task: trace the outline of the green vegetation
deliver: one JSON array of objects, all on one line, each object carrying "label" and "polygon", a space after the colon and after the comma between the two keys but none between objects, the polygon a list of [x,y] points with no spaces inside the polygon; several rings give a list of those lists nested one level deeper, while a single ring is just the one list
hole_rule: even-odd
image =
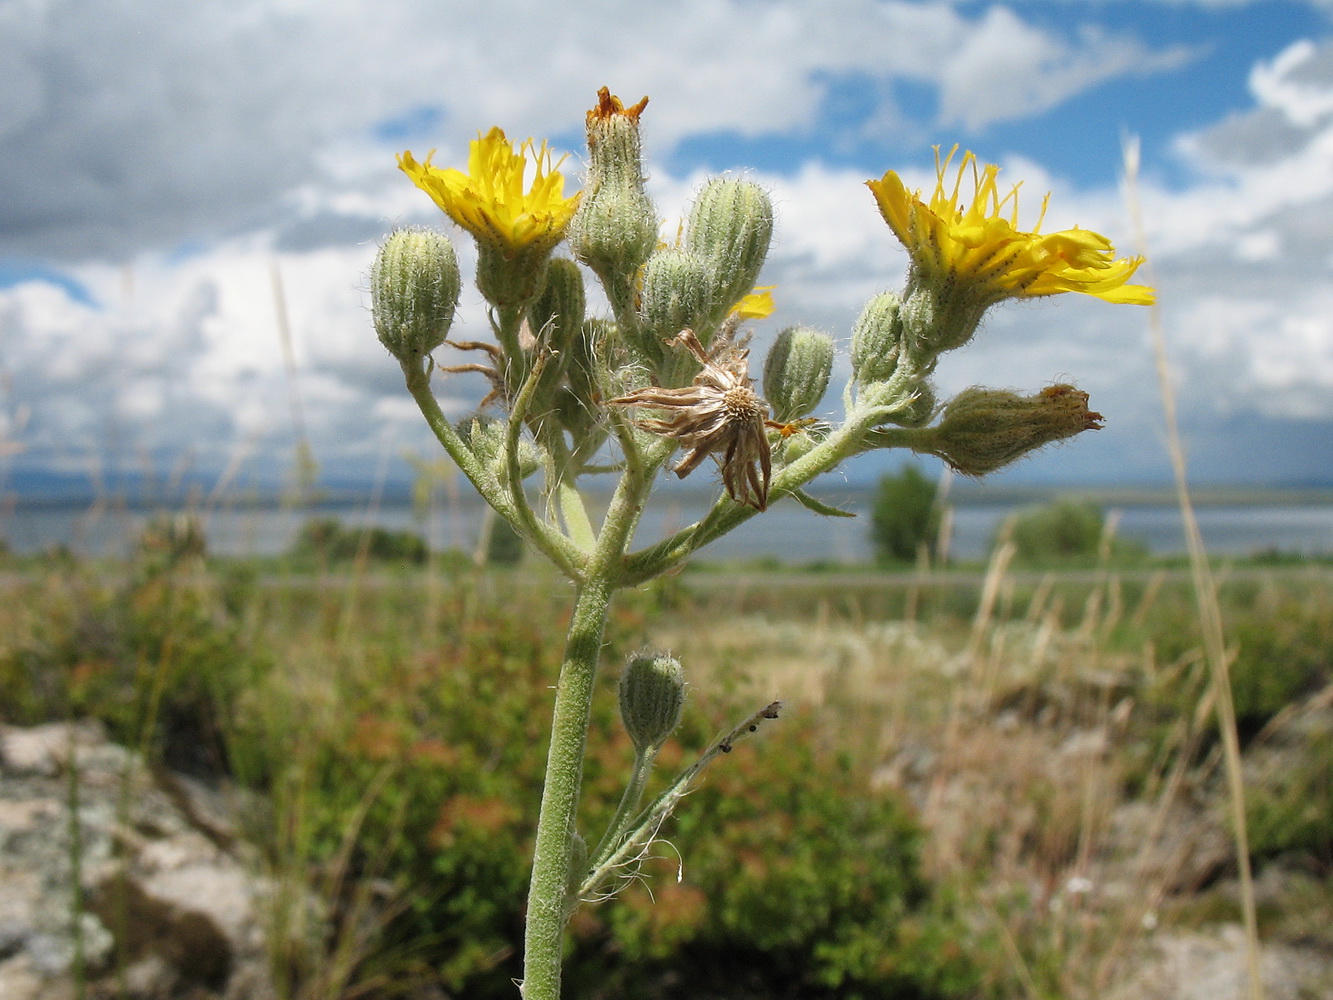
[{"label": "green vegetation", "polygon": [[[987,607],[976,575],[860,588],[769,572],[774,587],[735,586],[721,573],[683,575],[626,596],[607,631],[612,661],[647,645],[670,649],[692,665],[684,724],[662,750],[659,773],[669,777],[738,717],[780,695],[785,704],[775,728],[718,759],[615,906],[586,907],[574,917],[567,967],[570,995],[611,998],[908,997],[930,1000],[1092,997],[1133,964],[1143,899],[1163,898],[1162,919],[1189,924],[1235,910],[1191,895],[1201,883],[1226,897],[1227,868],[1194,869],[1174,852],[1214,829],[1226,843],[1211,723],[1187,584],[1161,574],[1008,578]],[[0,610],[0,722],[29,724],[53,718],[100,717],[121,741],[196,775],[241,782],[263,796],[251,832],[286,892],[274,895],[275,969],[287,993],[334,998],[403,996],[432,980],[458,998],[510,997],[518,960],[534,804],[566,611],[554,576],[455,567],[447,576],[411,568],[370,578],[304,557],[261,565],[208,560],[185,524],[148,534],[133,565],[56,564],[19,571]],[[1333,594],[1327,574],[1307,565],[1223,579],[1220,596],[1236,655],[1232,669],[1249,764],[1252,857],[1261,869],[1301,872],[1299,902],[1270,904],[1274,929],[1333,948],[1333,935],[1295,914],[1332,912],[1333,728],[1326,693],[1333,682]],[[633,749],[617,718],[614,671],[600,678],[579,828],[594,840],[613,811]],[[306,891],[324,896],[328,923],[317,934],[297,932]],[[1138,806],[1161,818],[1156,835],[1127,823]],[[1098,885],[1081,897],[1064,888],[1080,877]],[[347,962],[345,975],[329,973],[335,949]]]},{"label": "green vegetation", "polygon": [[1108,536],[1105,516],[1101,507],[1095,502],[1063,499],[1040,506],[1027,508],[1010,517],[1000,528],[999,539],[1008,539],[1015,547],[1015,557],[1020,563],[1032,565],[1090,564],[1096,560],[1105,546],[1107,557],[1113,557],[1119,562],[1142,560],[1146,553],[1141,544]]},{"label": "green vegetation", "polygon": [[931,554],[937,541],[942,513],[936,502],[938,484],[925,476],[917,465],[907,464],[896,474],[880,477],[874,498],[871,515],[871,533],[878,561],[882,563],[915,563],[923,552]]},{"label": "green vegetation", "polygon": [[344,562],[360,558],[384,562],[424,563],[428,553],[426,543],[419,535],[406,531],[394,531],[380,527],[361,529],[349,529],[337,518],[323,517],[309,520],[303,526],[293,546],[293,555],[328,562]]}]

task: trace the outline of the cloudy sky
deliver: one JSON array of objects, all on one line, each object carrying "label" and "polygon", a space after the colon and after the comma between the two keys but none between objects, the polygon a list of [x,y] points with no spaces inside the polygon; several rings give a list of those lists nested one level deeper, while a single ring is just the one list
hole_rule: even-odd
[{"label": "cloudy sky", "polygon": [[[303,422],[324,477],[405,476],[404,452],[432,455],[434,446],[370,326],[365,277],[379,237],[396,224],[449,224],[394,166],[403,148],[462,166],[470,138],[498,123],[512,136],[550,137],[577,181],[583,116],[602,84],[629,101],[652,96],[643,120],[652,188],[669,231],[706,173],[739,170],[774,191],[779,230],[763,282],[777,285],[778,314],[758,326],[759,341],[789,323],[816,324],[843,340],[866,297],[901,284],[906,261],[862,182],[895,168],[914,186],[931,183],[932,145],[960,143],[1022,182],[1031,224],[1042,192],[1053,192],[1045,228],[1090,227],[1134,250],[1120,179],[1124,138],[1139,136],[1148,247],[1195,479],[1286,482],[1333,479],[1333,2],[1271,0],[1017,0],[1001,3],[882,0],[619,0],[464,3],[453,0],[0,0],[0,462],[10,487],[35,471],[85,476],[121,470],[280,479],[292,466],[294,427]],[[1168,477],[1147,310],[1063,295],[994,311],[976,341],[940,366],[941,395],[978,383],[1034,390],[1058,380],[1077,382],[1107,419],[1107,428],[1025,462],[1009,479],[1157,481]],[[485,392],[477,377],[454,376],[436,389],[461,414]],[[478,297],[469,292],[455,336],[486,334]],[[285,352],[274,278],[279,276],[289,335]],[[887,465],[875,455],[851,472],[868,478]]]}]

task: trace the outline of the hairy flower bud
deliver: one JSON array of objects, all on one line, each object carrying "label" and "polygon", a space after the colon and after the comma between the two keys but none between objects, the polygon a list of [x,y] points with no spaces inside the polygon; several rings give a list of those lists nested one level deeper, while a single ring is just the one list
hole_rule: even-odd
[{"label": "hairy flower bud", "polygon": [[650,256],[643,270],[639,312],[643,327],[641,340],[633,344],[650,369],[659,372],[666,356],[663,342],[686,329],[698,331],[707,328],[710,306],[708,295],[708,261],[682,248],[671,246],[659,249]]},{"label": "hairy flower bud", "polygon": [[628,109],[604,87],[599,92],[599,105],[587,113],[587,139],[590,159],[584,197],[569,229],[569,242],[576,257],[590,267],[614,292],[630,293],[634,276],[657,245],[658,221],[656,210],[645,190],[638,119],[647,103],[647,97]]},{"label": "hairy flower bud", "polygon": [[874,296],[867,302],[853,328],[851,344],[851,359],[854,379],[862,385],[887,381],[895,372],[901,359],[902,345],[902,332],[899,314],[901,302],[897,295],[886,292]]},{"label": "hairy flower bud", "polygon": [[631,656],[622,674],[619,687],[619,701],[623,723],[636,749],[642,753],[657,751],[680,722],[685,695],[685,684],[683,670],[678,660],[664,652],[644,652]]},{"label": "hairy flower bud", "polygon": [[382,244],[372,267],[371,282],[373,321],[380,342],[400,361],[419,359],[440,345],[446,337],[453,320],[461,288],[461,277],[454,249],[446,236],[430,230],[413,228],[395,231]]},{"label": "hairy flower bud", "polygon": [[774,219],[771,199],[765,190],[753,182],[732,178],[714,178],[707,182],[694,200],[686,229],[685,249],[707,262],[709,325],[720,321],[735,304],[754,287],[767,255],[773,231]]},{"label": "hairy flower bud", "polygon": [[906,344],[911,351],[928,365],[941,353],[959,348],[967,343],[975,333],[987,304],[969,295],[963,290],[946,285],[920,285],[910,290],[900,309],[900,319]]},{"label": "hairy flower bud", "polygon": [[946,404],[939,425],[924,432],[927,436],[915,449],[937,455],[962,475],[981,476],[998,470],[1044,445],[1071,437],[1083,431],[1101,429],[1102,415],[1088,409],[1088,394],[1068,385],[1048,386],[1036,395],[1026,397],[1004,390],[975,387],[965,390]]},{"label": "hairy flower bud", "polygon": [[788,327],[779,333],[765,361],[763,380],[763,393],[772,410],[774,419],[784,424],[811,414],[824,396],[831,375],[835,346],[832,336],[808,327]]},{"label": "hairy flower bud", "polygon": [[554,258],[549,265],[543,290],[528,308],[528,322],[534,334],[542,344],[547,345],[564,354],[570,351],[580,336],[586,308],[586,298],[582,275],[577,265],[567,258]]}]

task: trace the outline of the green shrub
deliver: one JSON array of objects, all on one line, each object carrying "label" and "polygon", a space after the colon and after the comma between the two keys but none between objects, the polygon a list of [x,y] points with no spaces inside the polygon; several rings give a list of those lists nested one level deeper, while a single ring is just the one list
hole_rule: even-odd
[{"label": "green shrub", "polygon": [[1258,864],[1282,856],[1299,855],[1305,867],[1316,867],[1324,873],[1333,872],[1333,726],[1325,718],[1284,746],[1270,752],[1264,773],[1248,782],[1246,804],[1251,857]]},{"label": "green shrub", "polygon": [[881,562],[915,563],[922,549],[932,553],[938,537],[941,513],[936,503],[938,484],[925,476],[917,465],[904,465],[897,475],[885,475],[879,480],[871,512],[871,530],[877,558]]},{"label": "green shrub", "polygon": [[299,558],[313,558],[326,562],[341,562],[356,559],[364,552],[366,558],[376,561],[422,564],[430,553],[423,539],[411,531],[394,531],[380,527],[352,529],[345,526],[336,518],[327,517],[307,520],[293,544],[292,553]]},{"label": "green shrub", "polygon": [[1000,530],[1006,532],[1016,549],[1016,559],[1025,562],[1043,562],[1055,560],[1088,559],[1096,556],[1103,532],[1103,512],[1096,503],[1062,500],[1041,506],[1028,508],[1012,516]]}]

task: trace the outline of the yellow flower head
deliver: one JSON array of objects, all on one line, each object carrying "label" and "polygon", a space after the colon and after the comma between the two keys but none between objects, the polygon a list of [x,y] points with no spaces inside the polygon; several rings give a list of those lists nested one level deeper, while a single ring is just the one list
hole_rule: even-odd
[{"label": "yellow flower head", "polygon": [[[948,282],[988,303],[1011,297],[1036,297],[1076,291],[1116,303],[1148,305],[1155,301],[1152,288],[1127,283],[1144,260],[1140,257],[1115,259],[1111,241],[1097,233],[1077,228],[1049,234],[1039,233],[1049,195],[1043,201],[1042,211],[1032,232],[1018,230],[1018,185],[1001,199],[996,182],[999,166],[986,165],[979,170],[974,154],[965,151],[951,186],[946,186],[946,176],[957,150],[956,145],[942,163],[936,148],[937,183],[928,202],[922,200],[920,192],[908,192],[895,171],[886,172],[882,179],[867,181],[883,217],[911,255],[914,268],[926,282]],[[959,198],[969,171],[973,189],[971,203],[963,207]]]},{"label": "yellow flower head", "polygon": [[[432,166],[429,155],[425,163],[417,163],[409,150],[398,157],[399,166],[452,220],[475,236],[479,242],[496,247],[510,257],[522,251],[548,252],[559,242],[578,204],[579,195],[563,198],[563,179],[545,141],[537,148],[529,138],[517,150],[498,127],[470,144],[468,172]],[[530,189],[524,191],[524,177],[529,157],[536,167]]]}]

